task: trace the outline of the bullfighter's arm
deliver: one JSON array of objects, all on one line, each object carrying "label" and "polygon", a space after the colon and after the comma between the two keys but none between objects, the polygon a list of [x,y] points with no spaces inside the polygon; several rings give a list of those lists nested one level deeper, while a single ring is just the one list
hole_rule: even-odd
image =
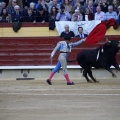
[{"label": "bullfighter's arm", "polygon": [[76,42],[68,44],[72,47],[74,47],[83,43],[86,39],[82,39]]},{"label": "bullfighter's arm", "polygon": [[58,49],[60,48],[60,43],[58,41],[57,45],[53,50],[51,54],[51,57],[53,57]]}]

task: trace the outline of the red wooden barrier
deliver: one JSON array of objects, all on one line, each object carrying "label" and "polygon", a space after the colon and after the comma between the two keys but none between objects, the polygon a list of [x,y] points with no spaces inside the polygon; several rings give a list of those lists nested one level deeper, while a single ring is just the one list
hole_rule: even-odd
[{"label": "red wooden barrier", "polygon": [[[50,65],[50,55],[53,49],[58,41],[63,40],[59,37],[35,37],[33,38],[0,38],[0,66],[33,66],[46,65]],[[75,59],[78,53],[83,50],[86,49],[92,49],[102,45],[106,42],[106,39],[104,37],[100,42],[93,46],[94,45],[88,45],[84,43],[74,48],[73,49],[71,53],[69,53],[69,58],[71,59]],[[110,40],[113,39],[119,39],[120,37],[120,36],[107,36]],[[57,61],[58,53],[60,52],[57,52],[57,53],[53,60],[53,64],[55,65]],[[120,65],[120,53],[117,54],[117,59]],[[73,42],[74,42],[78,40],[78,38],[75,38],[70,41]],[[78,63],[74,62],[72,63],[67,63],[70,64],[75,65]]]}]

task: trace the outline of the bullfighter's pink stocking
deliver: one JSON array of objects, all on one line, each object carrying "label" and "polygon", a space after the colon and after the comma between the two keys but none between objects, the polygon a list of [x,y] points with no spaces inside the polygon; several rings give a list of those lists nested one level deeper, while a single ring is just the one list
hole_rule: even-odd
[{"label": "bullfighter's pink stocking", "polygon": [[65,77],[67,82],[71,83],[70,79],[69,78],[68,74],[64,74],[64,78]]},{"label": "bullfighter's pink stocking", "polygon": [[55,73],[53,72],[51,72],[49,78],[50,82]]}]

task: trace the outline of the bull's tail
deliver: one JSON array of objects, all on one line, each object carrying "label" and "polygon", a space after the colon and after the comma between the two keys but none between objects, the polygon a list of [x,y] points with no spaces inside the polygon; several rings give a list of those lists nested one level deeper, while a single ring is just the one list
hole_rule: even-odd
[{"label": "bull's tail", "polygon": [[67,58],[67,62],[73,62],[77,61],[77,59],[73,60],[68,60]]}]

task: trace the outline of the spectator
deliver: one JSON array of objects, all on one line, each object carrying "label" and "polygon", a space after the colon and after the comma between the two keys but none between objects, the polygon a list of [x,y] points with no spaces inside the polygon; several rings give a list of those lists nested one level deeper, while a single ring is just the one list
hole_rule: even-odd
[{"label": "spectator", "polygon": [[60,4],[58,4],[57,0],[53,0],[49,6],[48,10],[49,14],[53,5],[54,6],[59,10],[60,10]]},{"label": "spectator", "polygon": [[86,8],[88,6],[89,2],[89,0],[86,0],[84,3],[84,7]]},{"label": "spectator", "polygon": [[63,4],[65,8],[65,10],[69,12],[70,13],[72,13],[72,10],[73,8],[70,4],[69,0],[64,0],[64,4]]},{"label": "spectator", "polygon": [[8,5],[7,10],[8,14],[12,15],[15,11],[14,8],[14,6],[18,5],[17,4],[17,0],[10,0]]},{"label": "spectator", "polygon": [[39,8],[41,4],[41,0],[38,0],[36,6],[35,4],[35,9],[38,9]]},{"label": "spectator", "polygon": [[6,8],[3,8],[0,16],[0,22],[10,22],[10,19],[8,14]]},{"label": "spectator", "polygon": [[39,22],[43,23],[48,22],[48,12],[47,12],[42,8],[44,7],[40,7],[38,10],[37,15],[37,22]]},{"label": "spectator", "polygon": [[4,2],[1,3],[2,9],[6,8],[6,3]]},{"label": "spectator", "polygon": [[74,32],[69,30],[69,25],[65,25],[64,29],[65,27],[65,31],[62,32],[60,36],[60,37],[64,37],[63,38],[67,36],[71,37],[71,38],[75,37],[75,36]]},{"label": "spectator", "polygon": [[2,3],[0,1],[0,15],[2,11]]},{"label": "spectator", "polygon": [[92,12],[91,14],[91,11],[87,8],[86,8],[84,13],[83,14],[83,21],[89,21],[94,19],[94,16]]},{"label": "spectator", "polygon": [[15,5],[13,4],[20,6],[21,10],[23,9],[23,5],[22,0],[9,0],[8,7]]},{"label": "spectator", "polygon": [[35,7],[35,3],[33,2],[31,2],[29,6],[30,6],[31,9],[36,11]]},{"label": "spectator", "polygon": [[118,0],[114,0],[112,1],[113,3],[112,2],[113,10],[117,12],[119,4],[119,1]]},{"label": "spectator", "polygon": [[110,20],[108,19],[113,18],[116,22],[117,26],[114,27],[113,25],[114,29],[117,29],[119,24],[118,19],[117,13],[114,11],[113,10],[113,6],[111,5],[109,6],[108,7],[108,12],[106,12],[105,16],[105,20]]},{"label": "spectator", "polygon": [[108,8],[109,4],[108,4],[107,0],[102,0],[102,2],[100,6],[101,6],[101,10],[106,13],[107,11],[108,13]]},{"label": "spectator", "polygon": [[96,7],[101,5],[102,4],[102,0],[95,0],[94,3],[94,4]]},{"label": "spectator", "polygon": [[[36,17],[37,12],[36,14],[37,10],[35,8],[35,3],[31,2],[29,6],[31,7],[28,7],[32,10],[32,14]],[[23,10],[23,16],[26,16],[28,13],[28,8],[25,7]]]},{"label": "spectator", "polygon": [[49,11],[49,6],[51,6],[52,2],[51,0],[45,0],[46,3],[48,7],[48,12],[50,12],[52,10]]},{"label": "spectator", "polygon": [[23,22],[31,22],[36,23],[36,16],[31,8],[28,8],[26,15],[23,17]]},{"label": "spectator", "polygon": [[118,12],[117,12],[119,24],[120,26],[120,6],[118,6]]},{"label": "spectator", "polygon": [[0,2],[0,15],[2,11],[2,9],[6,8],[6,3],[4,2]]},{"label": "spectator", "polygon": [[61,8],[60,12],[57,13],[56,20],[59,21],[70,21],[71,19],[71,14],[67,11],[66,11],[64,6],[61,6],[60,10]]},{"label": "spectator", "polygon": [[36,4],[37,2],[37,0],[26,0],[26,3],[28,7],[30,7],[30,3],[32,3]]},{"label": "spectator", "polygon": [[57,0],[58,4],[63,5],[64,4],[64,0]]},{"label": "spectator", "polygon": [[17,5],[15,5],[14,8],[15,12],[13,13],[12,14],[12,22],[23,22],[23,19],[22,12],[20,12],[20,7]]},{"label": "spectator", "polygon": [[53,6],[50,13],[49,14],[49,28],[50,30],[54,30],[56,26],[55,27],[56,16],[58,12],[56,7],[54,6]]},{"label": "spectator", "polygon": [[84,7],[78,2],[77,1],[73,8],[73,13],[77,8],[80,12],[81,13],[83,14],[84,10]]},{"label": "spectator", "polygon": [[44,10],[48,12],[48,7],[45,1],[46,0],[41,0],[40,4],[43,8]]},{"label": "spectator", "polygon": [[85,7],[85,9],[88,8],[93,15],[95,14],[96,10],[95,6],[94,5],[92,0],[89,0],[88,4],[89,5]]},{"label": "spectator", "polygon": [[105,14],[102,10],[101,12],[101,7],[99,6],[97,6],[96,10],[97,12],[95,14],[95,20],[99,20],[104,21],[105,19]]},{"label": "spectator", "polygon": [[105,20],[109,20],[110,18],[114,18],[116,21],[118,18],[117,14],[114,10],[113,12],[113,6],[111,5],[109,6],[108,7],[108,12],[106,12],[105,16]]},{"label": "spectator", "polygon": [[56,7],[54,5],[51,9],[50,13],[49,14],[49,21],[53,20],[56,21],[56,16],[58,12]]},{"label": "spectator", "polygon": [[75,5],[78,0],[69,0],[69,2],[71,6],[75,6]]},{"label": "spectator", "polygon": [[23,10],[23,5],[22,0],[17,0],[17,5],[20,6],[20,9]]},{"label": "spectator", "polygon": [[83,27],[78,27],[78,30],[79,34],[74,37],[77,37],[82,39],[87,37],[88,35],[83,33]]},{"label": "spectator", "polygon": [[78,9],[76,9],[74,14],[72,16],[72,21],[82,21],[83,19],[83,17],[81,13],[80,13]]}]

